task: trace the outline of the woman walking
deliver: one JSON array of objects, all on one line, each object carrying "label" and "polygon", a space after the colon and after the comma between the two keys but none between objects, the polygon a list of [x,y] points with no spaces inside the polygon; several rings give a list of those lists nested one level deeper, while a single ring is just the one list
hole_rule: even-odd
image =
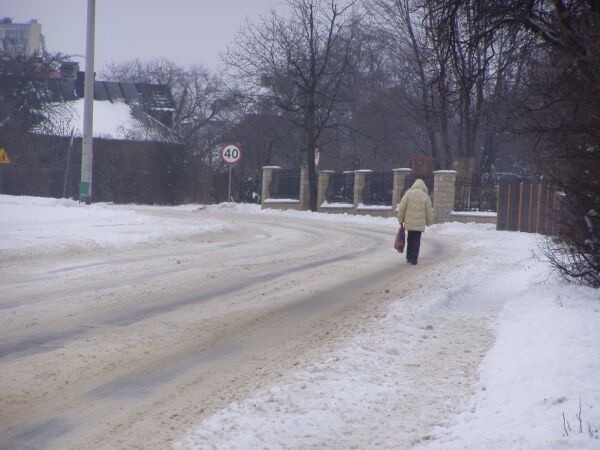
[{"label": "woman walking", "polygon": [[404,226],[407,231],[407,239],[406,258],[409,263],[416,265],[418,261],[420,246],[421,235],[426,226],[432,225],[432,204],[428,194],[428,188],[422,179],[417,179],[409,190],[404,194],[399,205],[398,218],[400,224],[404,224]]}]

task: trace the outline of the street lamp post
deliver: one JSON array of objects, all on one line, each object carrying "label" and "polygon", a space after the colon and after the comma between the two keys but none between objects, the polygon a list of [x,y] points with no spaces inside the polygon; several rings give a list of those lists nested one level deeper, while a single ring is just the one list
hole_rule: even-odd
[{"label": "street lamp post", "polygon": [[92,176],[93,154],[93,111],[94,89],[94,46],[95,24],[95,0],[88,0],[87,5],[86,55],[85,68],[84,95],[83,132],[81,170],[81,178],[79,192],[80,201],[90,204],[92,196]]}]

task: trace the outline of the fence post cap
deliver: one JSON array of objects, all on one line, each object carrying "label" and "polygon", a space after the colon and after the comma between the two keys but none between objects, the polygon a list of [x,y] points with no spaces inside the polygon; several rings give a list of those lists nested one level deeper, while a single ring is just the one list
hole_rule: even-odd
[{"label": "fence post cap", "polygon": [[281,169],[281,167],[279,166],[264,166],[262,167],[263,171],[265,169]]},{"label": "fence post cap", "polygon": [[358,169],[360,170],[356,170],[353,172],[358,173],[369,173],[374,172],[370,169]]},{"label": "fence post cap", "polygon": [[435,174],[457,174],[457,171],[453,170],[438,170],[433,172]]},{"label": "fence post cap", "polygon": [[393,172],[412,172],[412,169],[410,168],[397,168],[393,169]]},{"label": "fence post cap", "polygon": [[335,171],[333,170],[319,170],[319,173],[330,174],[335,173]]}]

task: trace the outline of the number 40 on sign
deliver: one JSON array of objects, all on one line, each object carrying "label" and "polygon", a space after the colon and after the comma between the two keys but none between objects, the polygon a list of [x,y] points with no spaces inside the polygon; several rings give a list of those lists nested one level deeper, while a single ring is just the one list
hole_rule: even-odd
[{"label": "number 40 on sign", "polygon": [[232,144],[229,144],[224,146],[221,150],[221,158],[225,164],[236,164],[241,160],[242,154],[241,149],[236,146]]}]

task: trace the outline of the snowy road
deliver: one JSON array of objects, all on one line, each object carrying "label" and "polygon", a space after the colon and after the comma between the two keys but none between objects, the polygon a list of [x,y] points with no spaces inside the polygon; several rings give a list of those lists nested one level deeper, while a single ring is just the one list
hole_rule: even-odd
[{"label": "snowy road", "polygon": [[[3,395],[0,400],[1,448],[163,448],[204,417],[210,416],[231,401],[241,399],[323,350],[364,327],[367,319],[377,314],[387,301],[419,288],[434,269],[455,256],[447,244],[426,237],[419,269],[402,263],[402,256],[390,251],[390,227],[323,223],[287,217],[264,217],[223,212],[210,217],[227,223],[227,229],[195,241],[176,241],[156,247],[93,252],[68,250],[38,258],[14,256],[10,261],[10,271],[5,266],[0,315],[2,326],[0,358]],[[182,221],[197,221],[204,211],[168,211]]]},{"label": "snowy road", "polygon": [[390,247],[396,224],[392,219],[263,210],[253,205],[184,205],[173,207],[101,204],[83,205],[71,200],[0,196],[0,449],[33,449],[251,449],[406,449],[423,450],[483,448],[498,449],[598,449],[599,404],[597,343],[600,339],[598,291],[557,281],[536,254],[536,235],[498,231],[486,225],[448,223],[430,227],[424,237],[420,266],[409,266]]}]

